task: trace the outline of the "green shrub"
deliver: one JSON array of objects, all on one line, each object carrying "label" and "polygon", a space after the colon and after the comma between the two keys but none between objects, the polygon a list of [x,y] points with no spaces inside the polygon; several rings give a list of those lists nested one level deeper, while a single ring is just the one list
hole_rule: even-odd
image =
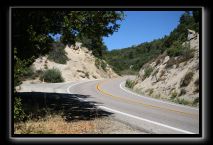
[{"label": "green shrub", "polygon": [[66,63],[68,59],[68,56],[67,58],[66,53],[64,49],[60,47],[56,48],[54,48],[50,51],[48,55],[48,59],[53,61],[57,63],[63,64],[67,64]]},{"label": "green shrub", "polygon": [[191,103],[190,102],[182,98],[183,99],[178,98],[174,100],[176,101],[175,102],[179,104],[187,105]]},{"label": "green shrub", "polygon": [[97,57],[95,60],[95,65],[98,69],[100,66],[100,61]]},{"label": "green shrub", "polygon": [[193,101],[193,105],[192,103],[193,106],[197,106],[197,105],[199,102],[199,97],[195,98]]},{"label": "green shrub", "polygon": [[48,68],[47,64],[44,64],[44,69],[48,69]]},{"label": "green shrub", "polygon": [[161,60],[159,59],[157,59],[155,66],[159,65],[161,62]]},{"label": "green shrub", "polygon": [[187,61],[188,60],[194,56],[194,50],[192,49],[185,49],[183,52],[184,60]]},{"label": "green shrub", "polygon": [[150,89],[149,92],[149,96],[151,96],[153,94],[154,90],[155,89]]},{"label": "green shrub", "polygon": [[106,70],[107,64],[102,60],[98,58],[96,58],[95,61],[95,66],[98,68],[102,68],[105,72]]},{"label": "green shrub", "polygon": [[131,88],[131,89],[136,85],[135,81],[127,79],[125,85],[125,87]]},{"label": "green shrub", "polygon": [[144,73],[144,77],[146,78],[150,76],[153,70],[153,68],[149,66],[150,67],[145,68]]},{"label": "green shrub", "polygon": [[179,56],[183,54],[183,51],[184,49],[181,43],[182,42],[176,41],[175,41],[171,47],[167,49],[167,54],[171,57]]},{"label": "green shrub", "polygon": [[193,77],[193,75],[194,73],[190,71],[191,72],[187,72],[185,76],[184,75],[184,79],[183,77],[182,80],[180,82],[180,87],[183,87],[188,86],[188,85],[191,81]]},{"label": "green shrub", "polygon": [[176,48],[172,47],[168,49],[167,52],[170,57],[173,57],[178,56],[182,54],[182,50],[180,48]]},{"label": "green shrub", "polygon": [[41,75],[40,80],[44,80],[46,82],[55,83],[59,82],[63,82],[64,80],[61,75],[61,73],[58,69],[52,68],[54,69],[49,69],[45,71],[44,72],[42,76]]},{"label": "green shrub", "polygon": [[[28,66],[34,61],[33,57],[28,59],[20,59],[17,55],[17,50],[18,49],[14,48],[14,87],[15,87],[21,84],[22,79],[23,81],[24,75],[24,74],[28,74],[30,71],[30,74],[31,72],[32,71],[27,69],[29,69]],[[28,73],[27,71],[28,71],[29,71]]]},{"label": "green shrub", "polygon": [[22,105],[21,98],[16,96],[14,98],[14,121],[18,122],[16,121],[22,121],[25,117],[26,116],[23,110]]},{"label": "green shrub", "polygon": [[153,72],[152,76],[156,76],[159,71],[159,69],[157,69]]},{"label": "green shrub", "polygon": [[101,67],[105,72],[106,70],[107,64],[103,61],[101,61]]},{"label": "green shrub", "polygon": [[177,93],[176,90],[174,90],[171,95],[171,99],[173,99],[177,97]]},{"label": "green shrub", "polygon": [[31,77],[34,73],[35,71],[33,67],[32,66],[30,67],[25,68],[24,73],[23,71],[23,76],[26,77]]}]

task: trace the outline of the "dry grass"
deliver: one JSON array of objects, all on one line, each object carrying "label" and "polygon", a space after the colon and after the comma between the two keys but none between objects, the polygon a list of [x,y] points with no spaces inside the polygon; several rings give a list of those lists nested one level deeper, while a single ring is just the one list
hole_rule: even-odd
[{"label": "dry grass", "polygon": [[80,121],[76,121],[66,122],[62,117],[58,115],[53,116],[49,116],[43,119],[35,120],[30,120],[24,123],[15,123],[15,130],[14,134],[139,134],[137,133],[143,134],[147,134],[148,132],[144,130],[138,130],[134,128],[133,128],[126,124],[118,121],[114,119],[105,117],[101,118],[97,118],[93,120]]},{"label": "dry grass", "polygon": [[43,119],[37,120],[39,121],[31,120],[30,120],[24,123],[16,123],[15,126],[15,134],[84,134],[88,133],[95,132],[96,127],[96,123],[95,120],[89,121],[84,121],[70,122],[66,122],[61,116],[57,115],[55,116],[49,116]]}]

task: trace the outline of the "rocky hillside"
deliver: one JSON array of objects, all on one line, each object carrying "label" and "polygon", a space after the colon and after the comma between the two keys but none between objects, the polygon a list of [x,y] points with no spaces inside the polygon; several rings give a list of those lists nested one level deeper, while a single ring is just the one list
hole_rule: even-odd
[{"label": "rocky hillside", "polygon": [[[174,57],[168,56],[166,52],[160,55],[155,59],[147,63],[140,69],[139,74],[134,81],[133,91],[134,90],[139,93],[157,98],[165,99],[180,103],[180,104],[184,104],[196,106],[199,104],[199,34],[191,30],[188,30],[188,36],[187,41],[182,44],[184,46],[188,46],[189,51],[185,51],[184,55]],[[187,49],[187,47],[184,48]]]},{"label": "rocky hillside", "polygon": [[[93,55],[91,51],[84,47],[83,46],[82,48],[80,43],[76,43],[76,47],[70,46],[71,47],[67,46],[65,48],[66,55],[68,59],[66,63],[67,64],[60,64],[48,59],[48,56],[44,56],[39,58],[35,60],[31,67],[34,71],[38,71],[40,70],[42,71],[53,68],[56,68],[60,70],[63,78],[64,78],[65,82],[70,81],[83,80],[90,79],[94,79],[109,78],[116,77],[117,75],[105,61],[97,58]],[[33,80],[28,80],[24,82],[40,82],[39,78],[37,78]]]}]

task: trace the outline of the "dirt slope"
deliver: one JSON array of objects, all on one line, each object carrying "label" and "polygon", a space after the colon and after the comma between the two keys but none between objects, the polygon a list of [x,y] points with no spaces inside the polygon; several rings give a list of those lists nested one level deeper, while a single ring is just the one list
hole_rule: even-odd
[{"label": "dirt slope", "polygon": [[[188,37],[188,41],[184,43],[188,43],[191,50],[193,50],[193,57],[186,61],[178,62],[179,58],[177,57],[172,58],[166,55],[165,53],[154,60],[148,63],[141,68],[139,74],[135,80],[136,84],[133,89],[137,92],[145,95],[163,99],[169,99],[175,101],[179,101],[179,103],[198,105],[199,91],[199,34],[192,31],[189,31]],[[145,77],[145,70],[148,66],[154,69],[153,70],[149,77]]]},{"label": "dirt slope", "polygon": [[[117,75],[111,68],[104,60],[97,59],[92,53],[91,51],[84,47],[83,46],[82,48],[80,43],[76,43],[76,47],[70,46],[71,47],[66,46],[65,49],[68,59],[69,59],[66,64],[62,64],[56,63],[47,59],[47,56],[39,57],[41,58],[36,59],[32,66],[35,70],[44,70],[54,68],[56,68],[60,70],[65,81],[66,82],[71,81],[82,80],[93,79],[110,78],[117,77]],[[37,78],[38,79],[25,81],[26,82],[39,82],[39,79]],[[106,65],[104,67],[101,66],[101,63]]]}]

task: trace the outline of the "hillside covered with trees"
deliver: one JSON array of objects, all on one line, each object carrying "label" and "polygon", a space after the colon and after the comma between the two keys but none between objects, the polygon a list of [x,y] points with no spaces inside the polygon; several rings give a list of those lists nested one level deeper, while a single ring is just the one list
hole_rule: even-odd
[{"label": "hillside covered with trees", "polygon": [[137,73],[144,64],[150,61],[155,58],[159,55],[163,53],[167,53],[170,56],[175,56],[183,54],[182,43],[186,41],[187,39],[187,29],[191,29],[197,31],[195,32],[199,32],[199,11],[193,11],[191,12],[187,11],[180,17],[179,24],[172,32],[171,32],[169,36],[165,36],[162,38],[154,40],[150,42],[145,42],[140,44],[136,46],[133,45],[133,46],[126,48],[109,51],[105,54],[104,59],[111,65],[112,65],[114,70],[119,74],[133,74]]}]

